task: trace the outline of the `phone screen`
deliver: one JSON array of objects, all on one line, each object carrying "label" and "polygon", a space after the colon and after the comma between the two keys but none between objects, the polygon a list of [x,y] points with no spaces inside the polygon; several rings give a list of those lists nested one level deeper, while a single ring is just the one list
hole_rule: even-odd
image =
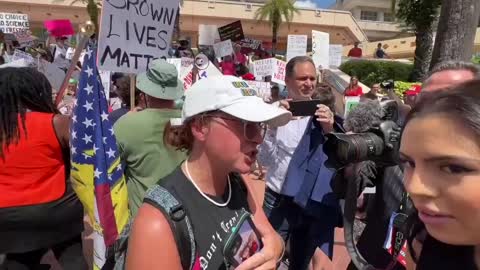
[{"label": "phone screen", "polygon": [[227,251],[227,257],[232,265],[236,267],[244,261],[252,256],[263,248],[263,243],[261,242],[261,238],[258,233],[254,227],[252,219],[248,216],[243,222],[233,237],[230,247]]},{"label": "phone screen", "polygon": [[313,116],[318,108],[318,105],[322,103],[321,102],[320,100],[314,99],[315,100],[297,101],[293,101],[289,102],[290,109],[289,109],[292,114],[292,116]]}]

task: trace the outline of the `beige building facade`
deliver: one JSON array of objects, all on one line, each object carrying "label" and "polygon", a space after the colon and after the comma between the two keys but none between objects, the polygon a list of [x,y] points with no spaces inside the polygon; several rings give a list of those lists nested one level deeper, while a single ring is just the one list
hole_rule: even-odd
[{"label": "beige building facade", "polygon": [[[272,37],[271,28],[266,21],[259,22],[254,19],[254,14],[262,5],[263,0],[254,0],[258,3],[240,1],[186,0],[181,10],[180,27],[182,34],[189,37],[195,47],[198,40],[198,30],[200,24],[223,26],[241,19],[245,36],[268,42]],[[330,33],[330,43],[347,45],[367,40],[365,33],[349,11],[299,9],[299,14],[295,15],[291,25],[282,24],[279,31],[278,46],[280,51],[285,49],[288,34],[308,35],[310,38],[312,29]],[[28,14],[32,31],[38,36],[39,29],[43,29],[43,21],[55,19],[70,19],[76,28],[89,19],[85,7],[80,3],[70,4],[72,0],[66,0],[60,3],[49,0],[0,0],[0,12],[7,12]]]},{"label": "beige building facade", "polygon": [[375,41],[391,39],[408,36],[412,35],[404,32],[396,21],[392,9],[392,0],[337,0],[332,9],[348,11],[352,13],[353,16],[366,34],[370,42],[371,41]]}]

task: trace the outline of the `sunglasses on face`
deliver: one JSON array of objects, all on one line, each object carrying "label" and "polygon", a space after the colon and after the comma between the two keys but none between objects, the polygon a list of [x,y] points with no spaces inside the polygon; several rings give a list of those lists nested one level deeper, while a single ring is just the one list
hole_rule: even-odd
[{"label": "sunglasses on face", "polygon": [[[223,120],[230,121],[243,124],[243,130],[244,138],[248,140],[249,141],[255,141],[258,137],[256,136],[260,136],[263,142],[266,133],[267,127],[265,123],[259,123],[251,122],[236,118],[232,117],[225,116],[219,115],[205,115],[204,117],[223,119]],[[223,124],[222,122],[218,122],[218,123]],[[225,127],[229,128],[228,126]]]}]

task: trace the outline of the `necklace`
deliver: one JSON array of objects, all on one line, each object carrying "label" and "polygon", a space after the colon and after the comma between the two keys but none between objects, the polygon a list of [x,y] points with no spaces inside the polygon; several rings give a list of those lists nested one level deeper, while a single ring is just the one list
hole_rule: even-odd
[{"label": "necklace", "polygon": [[187,175],[187,176],[192,183],[196,189],[202,196],[213,204],[220,207],[224,207],[229,204],[231,197],[231,192],[232,194],[231,188],[231,184],[229,175],[227,176],[228,182],[229,191],[228,192],[228,197],[226,202],[222,204],[215,201],[208,196],[204,193],[202,192],[193,179],[189,171],[188,166],[188,161],[185,161],[185,171]]}]

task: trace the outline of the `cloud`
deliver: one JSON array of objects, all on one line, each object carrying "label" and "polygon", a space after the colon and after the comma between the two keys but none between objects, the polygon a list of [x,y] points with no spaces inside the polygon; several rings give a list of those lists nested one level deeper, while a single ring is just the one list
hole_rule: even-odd
[{"label": "cloud", "polygon": [[311,0],[304,0],[300,1],[295,1],[295,7],[299,8],[316,9],[318,8],[317,3]]}]

